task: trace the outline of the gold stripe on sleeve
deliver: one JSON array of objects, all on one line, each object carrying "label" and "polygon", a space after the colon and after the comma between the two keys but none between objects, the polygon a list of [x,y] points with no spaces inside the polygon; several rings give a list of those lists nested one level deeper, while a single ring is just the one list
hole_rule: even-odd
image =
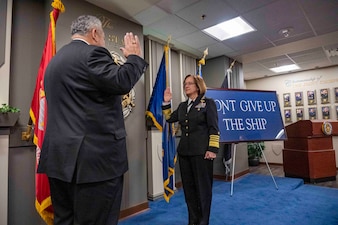
[{"label": "gold stripe on sleeve", "polygon": [[168,120],[170,118],[171,114],[171,108],[167,108],[169,109],[164,109],[163,111],[163,115],[164,115],[166,120]]},{"label": "gold stripe on sleeve", "polygon": [[219,148],[219,142],[220,136],[218,135],[210,135],[209,138],[209,146],[212,147]]}]

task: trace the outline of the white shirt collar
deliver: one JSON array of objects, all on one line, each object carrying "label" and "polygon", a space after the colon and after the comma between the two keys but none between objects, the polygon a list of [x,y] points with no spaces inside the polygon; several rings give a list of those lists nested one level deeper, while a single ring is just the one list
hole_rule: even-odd
[{"label": "white shirt collar", "polygon": [[88,45],[90,45],[87,41],[81,38],[75,38],[72,40],[79,40],[84,42]]}]

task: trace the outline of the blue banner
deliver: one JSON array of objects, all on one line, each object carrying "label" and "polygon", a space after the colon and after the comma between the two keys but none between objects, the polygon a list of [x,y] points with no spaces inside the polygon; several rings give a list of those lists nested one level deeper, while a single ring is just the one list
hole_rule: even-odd
[{"label": "blue banner", "polygon": [[240,90],[238,89],[208,89],[206,93],[207,97],[214,99],[216,104],[219,118],[220,142],[229,143],[262,141],[279,140],[286,140],[286,135],[282,119],[277,96],[275,91]]}]

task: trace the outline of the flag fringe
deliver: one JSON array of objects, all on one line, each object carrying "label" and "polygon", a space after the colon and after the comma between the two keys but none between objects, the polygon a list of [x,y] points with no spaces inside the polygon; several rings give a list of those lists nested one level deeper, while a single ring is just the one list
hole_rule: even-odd
[{"label": "flag fringe", "polygon": [[46,210],[49,206],[53,206],[52,205],[51,197],[49,197],[44,200],[43,200],[41,204],[39,203],[37,199],[36,198],[35,205],[36,209],[43,220],[49,225],[53,225],[54,215],[54,214]]},{"label": "flag fringe", "polygon": [[[164,181],[163,185],[164,183],[164,200],[165,198],[166,202],[169,202],[171,196],[174,195],[174,189],[169,187],[168,185],[170,184],[170,179],[172,179],[174,172],[174,168],[169,167],[168,170],[168,178]],[[176,156],[174,159],[174,162],[176,162]]]},{"label": "flag fringe", "polygon": [[148,111],[146,111],[146,116],[149,116],[152,120],[157,129],[161,131],[161,133],[163,129],[161,125],[157,122],[155,117],[154,116],[152,112]]}]

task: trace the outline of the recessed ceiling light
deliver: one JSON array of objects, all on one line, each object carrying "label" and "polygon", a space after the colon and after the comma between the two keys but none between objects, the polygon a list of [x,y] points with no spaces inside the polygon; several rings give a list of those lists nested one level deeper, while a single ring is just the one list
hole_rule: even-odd
[{"label": "recessed ceiling light", "polygon": [[338,48],[334,49],[331,49],[325,50],[327,56],[330,57],[338,56]]},{"label": "recessed ceiling light", "polygon": [[292,65],[287,65],[271,68],[270,69],[270,70],[277,73],[289,71],[300,69],[300,67],[299,66],[295,64],[290,64]]},{"label": "recessed ceiling light", "polygon": [[294,29],[292,27],[288,27],[288,28],[281,29],[279,32],[280,35],[286,38],[288,38],[293,31]]},{"label": "recessed ceiling light", "polygon": [[241,18],[242,17],[236,17],[236,18],[223,22],[208,28],[207,28],[202,31],[216,38],[221,41],[234,37],[250,32],[257,30],[255,29]]}]

